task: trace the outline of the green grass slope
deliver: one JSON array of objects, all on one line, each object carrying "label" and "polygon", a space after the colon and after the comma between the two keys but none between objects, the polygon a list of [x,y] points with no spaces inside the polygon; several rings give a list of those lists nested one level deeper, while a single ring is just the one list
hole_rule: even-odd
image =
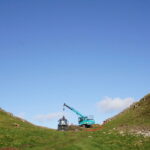
[{"label": "green grass slope", "polygon": [[[96,131],[84,131],[86,130],[76,132],[74,131],[63,132],[41,127],[36,126],[26,121],[19,118],[13,116],[13,115],[2,110],[0,110],[0,150],[130,150],[150,150],[150,137],[145,137],[141,135],[135,135],[126,133],[122,135],[116,131],[110,129],[116,126],[118,127],[128,119],[126,112],[124,112],[124,117],[119,115],[100,130]],[[148,118],[149,110],[147,110],[149,101],[143,102],[143,100],[138,103],[143,107],[142,111],[140,108],[136,107],[132,110],[129,116],[130,117],[138,119],[137,122],[128,121],[127,125],[136,126],[134,125],[140,126],[141,123],[143,127],[149,128],[149,123]],[[138,117],[143,114],[145,119],[139,118],[132,113],[136,110]]]},{"label": "green grass slope", "polygon": [[4,111],[5,110],[0,110],[0,147],[20,147],[23,149],[29,148],[30,147],[34,147],[35,145],[39,146],[49,142],[50,140],[53,144],[54,143],[56,136],[55,131],[53,130],[40,127],[34,125],[28,122],[17,117],[15,117],[11,114]]},{"label": "green grass slope", "polygon": [[116,128],[126,130],[141,130],[150,131],[150,94],[149,94],[144,97],[138,102],[135,103],[125,110],[119,114],[109,120],[107,124],[105,126],[109,128]]}]

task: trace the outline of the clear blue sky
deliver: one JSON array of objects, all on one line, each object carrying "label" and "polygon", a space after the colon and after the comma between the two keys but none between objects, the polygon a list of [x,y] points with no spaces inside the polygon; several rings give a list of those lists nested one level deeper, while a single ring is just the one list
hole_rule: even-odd
[{"label": "clear blue sky", "polygon": [[[94,114],[97,123],[112,115],[112,113],[107,115],[98,111],[96,107],[97,103],[106,96],[123,98],[132,97],[136,100],[142,97],[150,91],[150,0],[95,0],[5,0],[1,0],[0,3],[0,107],[16,115],[20,114],[24,114],[24,118],[34,123],[51,127],[56,127],[57,123],[57,118],[46,122],[39,122],[34,119],[34,116],[42,114],[50,114],[62,111],[62,104],[65,102],[78,109],[85,114]],[[70,118],[70,122],[77,123],[77,117],[73,114]]]}]

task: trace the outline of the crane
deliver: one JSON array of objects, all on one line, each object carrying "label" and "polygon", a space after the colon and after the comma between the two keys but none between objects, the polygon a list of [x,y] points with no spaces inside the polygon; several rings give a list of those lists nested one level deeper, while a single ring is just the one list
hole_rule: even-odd
[{"label": "crane", "polygon": [[71,110],[79,116],[78,118],[78,122],[80,126],[88,128],[92,126],[94,123],[95,125],[95,123],[94,119],[88,117],[83,115],[79,112],[73,108],[64,103],[63,107],[64,105],[63,111],[65,107],[66,107]]}]

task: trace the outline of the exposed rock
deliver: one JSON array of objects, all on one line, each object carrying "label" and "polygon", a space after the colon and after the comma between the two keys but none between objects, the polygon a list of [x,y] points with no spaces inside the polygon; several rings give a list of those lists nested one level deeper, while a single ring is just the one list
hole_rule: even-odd
[{"label": "exposed rock", "polygon": [[18,127],[20,127],[20,124],[14,123],[13,122],[13,126]]}]

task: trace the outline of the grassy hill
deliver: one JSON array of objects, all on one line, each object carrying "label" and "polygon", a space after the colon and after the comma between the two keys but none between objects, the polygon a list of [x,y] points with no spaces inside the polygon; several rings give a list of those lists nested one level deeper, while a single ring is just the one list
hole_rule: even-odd
[{"label": "grassy hill", "polygon": [[125,132],[124,134],[120,134],[117,130],[113,130],[114,128],[118,129],[123,128],[135,128],[141,129],[145,128],[145,129],[149,130],[150,124],[149,115],[149,111],[150,95],[147,95],[141,100],[137,103],[133,105],[128,109],[116,116],[99,130],[87,131],[86,130],[82,131],[75,132],[75,131],[62,132],[46,128],[39,127],[19,118],[15,117],[11,114],[4,111],[5,110],[0,110],[0,150],[130,150],[150,150],[150,137],[145,137],[141,135],[136,135]]},{"label": "grassy hill", "polygon": [[127,131],[140,132],[140,131],[144,133],[145,132],[150,132],[150,94],[148,94],[140,100],[140,101],[133,104],[128,108],[114,117],[108,120],[108,124],[107,122],[106,127],[111,128],[115,128],[121,130]]}]

